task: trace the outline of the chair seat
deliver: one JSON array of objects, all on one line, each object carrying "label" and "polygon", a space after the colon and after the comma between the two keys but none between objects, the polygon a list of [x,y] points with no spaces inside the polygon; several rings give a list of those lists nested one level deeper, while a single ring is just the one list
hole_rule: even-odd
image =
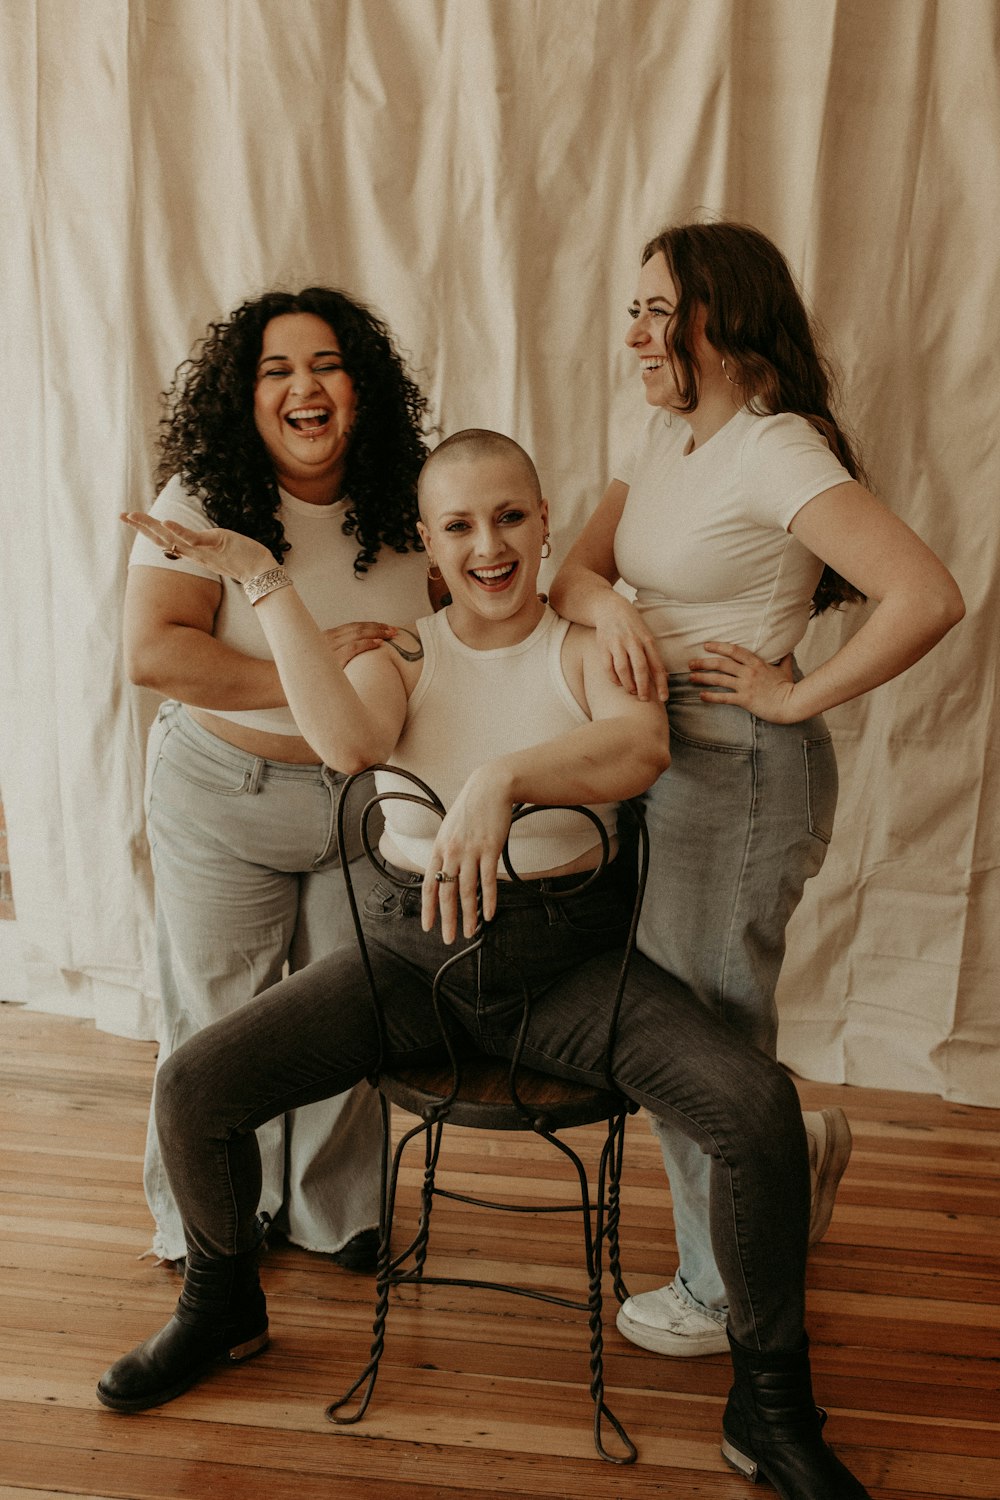
[{"label": "chair seat", "polygon": [[[519,1065],[516,1076],[516,1090],[526,1108],[550,1130],[604,1121],[622,1109],[623,1097],[606,1089],[553,1076]],[[525,1130],[525,1118],[511,1099],[509,1078],[510,1064],[506,1059],[474,1054],[462,1059],[460,1089],[448,1112],[448,1123],[461,1126],[497,1130]],[[450,1063],[446,1059],[432,1064],[402,1069],[387,1068],[380,1074],[379,1087],[392,1103],[423,1118],[453,1092],[453,1075]]]}]

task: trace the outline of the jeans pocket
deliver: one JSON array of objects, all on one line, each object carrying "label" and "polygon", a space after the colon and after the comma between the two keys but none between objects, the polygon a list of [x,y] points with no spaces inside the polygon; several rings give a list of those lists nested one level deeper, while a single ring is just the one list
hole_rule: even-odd
[{"label": "jeans pocket", "polygon": [[159,749],[158,761],[177,777],[205,791],[222,796],[240,796],[247,790],[251,774],[249,770],[213,756],[209,750],[190,740],[176,728],[168,727]]},{"label": "jeans pocket", "polygon": [[606,883],[598,882],[596,887],[579,895],[573,893],[556,900],[550,892],[546,904],[551,904],[557,923],[573,932],[609,940],[619,933],[623,943],[627,935],[633,907],[618,891],[609,891]]},{"label": "jeans pocket", "polygon": [[744,708],[722,704],[708,705],[682,704],[671,717],[669,702],[667,708],[672,746],[676,741],[681,753],[686,749],[747,758],[753,754],[755,746],[755,720]]},{"label": "jeans pocket", "polygon": [[376,922],[398,919],[403,915],[403,904],[400,891],[384,880],[378,879],[368,891],[362,906],[363,916]]},{"label": "jeans pocket", "polygon": [[828,734],[821,739],[803,740],[808,825],[810,833],[825,844],[829,844],[832,838],[838,791],[837,769],[831,738]]}]

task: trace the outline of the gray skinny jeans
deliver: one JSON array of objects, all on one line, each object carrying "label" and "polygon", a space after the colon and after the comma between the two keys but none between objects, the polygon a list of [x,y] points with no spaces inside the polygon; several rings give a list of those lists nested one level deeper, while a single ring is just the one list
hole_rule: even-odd
[{"label": "gray skinny jeans", "polygon": [[[805,1137],[795,1088],[780,1067],[737,1036],[674,978],[637,953],[633,960],[620,1015],[612,1072],[624,1093],[657,1115],[668,1118],[711,1159],[711,1225],[715,1253],[727,1285],[732,1333],[743,1345],[773,1351],[798,1347],[802,1337],[809,1184]],[[186,1042],[160,1069],[155,1096],[160,1142],[190,1247],[216,1258],[251,1248],[261,1180],[255,1128],[278,1114],[343,1092],[371,1072],[376,1062],[378,1039],[364,967],[352,944],[289,977]],[[602,1056],[631,905],[631,891],[618,861],[587,892],[553,900],[579,877],[533,882],[526,888],[501,884],[499,910],[480,952],[451,971],[444,989],[449,1014],[480,1048],[497,1056],[511,1056],[522,1007],[521,976],[535,997],[523,1061],[541,1071],[593,1083],[603,1082]],[[364,926],[376,982],[387,1012],[387,1056],[401,1065],[439,1055],[441,1044],[429,997],[431,980],[442,962],[456,951],[419,927],[420,885],[416,876],[404,892],[379,879],[364,901]]]}]

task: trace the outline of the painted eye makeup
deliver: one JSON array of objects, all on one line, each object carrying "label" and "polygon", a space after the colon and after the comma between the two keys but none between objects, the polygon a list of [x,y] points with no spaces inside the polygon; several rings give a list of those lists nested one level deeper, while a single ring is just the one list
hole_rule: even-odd
[{"label": "painted eye makeup", "polygon": [[[651,316],[671,317],[677,309],[667,307],[647,305],[647,309]],[[628,317],[634,321],[640,316],[641,309],[637,304],[633,304],[626,309]]]}]

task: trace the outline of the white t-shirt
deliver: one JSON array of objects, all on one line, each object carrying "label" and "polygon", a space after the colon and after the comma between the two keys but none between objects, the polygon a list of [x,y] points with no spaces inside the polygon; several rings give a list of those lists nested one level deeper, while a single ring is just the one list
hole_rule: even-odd
[{"label": "white t-shirt", "polygon": [[651,414],[633,455],[619,466],[616,476],[630,488],[615,540],[615,561],[620,576],[637,591],[636,602],[656,640],[668,672],[688,672],[690,658],[702,654],[707,640],[730,641],[745,647],[769,661],[777,661],[795,648],[809,623],[811,599],[824,565],[787,531],[792,520],[807,500],[851,478],[822,437],[804,418],[788,413],[760,417],[743,408],[704,444],[692,449],[689,424],[658,409]]},{"label": "white t-shirt", "polygon": [[[590,722],[567,683],[560,659],[569,623],[547,606],[539,623],[526,639],[510,647],[482,650],[466,646],[452,631],[447,609],[417,622],[424,653],[420,677],[409,701],[405,725],[390,761],[424,779],[449,809],[472,771],[490,759],[538,745]],[[562,867],[601,843],[598,828],[580,813],[555,808],[534,813],[513,825],[509,844],[513,869],[520,876]],[[425,869],[441,822],[437,815],[415,804],[389,801],[382,804],[387,832],[396,849],[416,868]],[[616,804],[598,804],[593,809],[613,843],[617,821]],[[385,772],[376,773],[377,790],[413,792],[412,784]],[[383,843],[383,851],[391,861],[392,848]]]},{"label": "white t-shirt", "polygon": [[[427,612],[426,557],[423,553],[398,554],[384,545],[364,576],[355,575],[353,565],[360,546],[357,537],[343,534],[342,524],[349,500],[326,506],[310,505],[281,490],[278,514],[291,547],[283,564],[314,619],[323,630],[359,619],[406,626]],[[273,660],[265,634],[239,583],[187,559],[168,560],[157,545],[139,534],[133,544],[129,566],[152,566],[207,578],[222,584],[223,594],[214,620],[213,637],[235,650],[258,659]],[[201,531],[212,526],[199,501],[186,492],[178,475],[173,477],[159,495],[150,513]],[[290,736],[300,734],[288,707],[235,711],[211,709],[216,716],[247,727]]]}]

